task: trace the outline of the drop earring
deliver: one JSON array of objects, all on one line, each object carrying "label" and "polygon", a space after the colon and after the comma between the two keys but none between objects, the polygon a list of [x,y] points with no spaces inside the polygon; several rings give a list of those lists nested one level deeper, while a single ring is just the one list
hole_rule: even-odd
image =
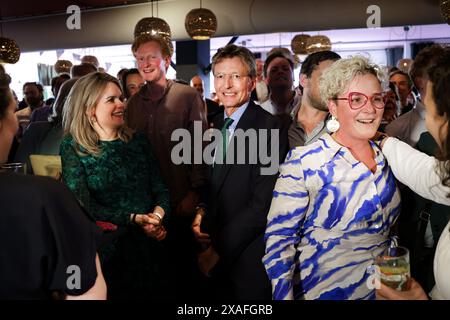
[{"label": "drop earring", "polygon": [[328,120],[326,124],[326,127],[329,132],[335,132],[340,129],[340,124],[335,116],[333,116],[332,114],[331,119]]}]

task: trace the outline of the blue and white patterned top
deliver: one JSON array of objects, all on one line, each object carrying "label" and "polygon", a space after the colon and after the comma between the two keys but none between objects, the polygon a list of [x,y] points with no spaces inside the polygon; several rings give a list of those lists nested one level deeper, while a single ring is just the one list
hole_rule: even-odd
[{"label": "blue and white patterned top", "polygon": [[389,245],[389,230],[399,214],[400,197],[394,177],[378,146],[370,142],[375,152],[376,170],[373,174],[363,163],[356,160],[349,150],[339,144],[328,134],[324,134],[319,140],[310,145],[293,149],[288,154],[285,162],[280,168],[280,175],[275,186],[265,235],[266,251],[263,261],[272,285],[274,299],[375,299],[375,292],[367,286],[366,282],[370,274],[367,269],[378,255]]}]

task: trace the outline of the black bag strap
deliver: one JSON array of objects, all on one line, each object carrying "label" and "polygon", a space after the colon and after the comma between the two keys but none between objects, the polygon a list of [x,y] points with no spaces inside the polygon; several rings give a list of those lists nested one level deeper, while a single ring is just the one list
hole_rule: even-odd
[{"label": "black bag strap", "polygon": [[418,231],[416,237],[415,248],[415,252],[418,253],[423,248],[424,244],[424,239],[427,227],[430,220],[431,215],[430,211],[432,203],[433,202],[427,201],[424,207],[420,212],[419,214]]}]

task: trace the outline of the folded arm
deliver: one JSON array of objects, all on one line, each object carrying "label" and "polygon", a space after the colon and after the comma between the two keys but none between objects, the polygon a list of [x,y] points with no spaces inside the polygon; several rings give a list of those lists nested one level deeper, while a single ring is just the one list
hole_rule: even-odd
[{"label": "folded arm", "polygon": [[446,196],[450,192],[450,188],[442,185],[441,179],[436,170],[440,162],[435,158],[418,151],[407,144],[395,138],[390,137],[386,139],[383,144],[382,150],[396,178],[416,193],[425,198],[444,205],[450,205],[450,199]]}]

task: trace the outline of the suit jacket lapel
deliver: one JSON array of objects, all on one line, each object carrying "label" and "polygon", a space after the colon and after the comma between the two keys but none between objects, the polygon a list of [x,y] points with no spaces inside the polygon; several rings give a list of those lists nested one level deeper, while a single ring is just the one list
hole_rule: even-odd
[{"label": "suit jacket lapel", "polygon": [[[247,130],[252,127],[254,120],[254,115],[255,107],[254,103],[251,99],[248,106],[242,115],[235,129],[235,133],[237,129]],[[227,165],[223,165],[219,174],[216,192],[219,193],[228,174],[233,165],[232,163]],[[222,116],[222,124],[221,129],[224,121]],[[231,138],[232,140],[234,137],[234,133]],[[239,152],[236,149],[235,152]],[[246,152],[249,150],[243,150]]]}]

